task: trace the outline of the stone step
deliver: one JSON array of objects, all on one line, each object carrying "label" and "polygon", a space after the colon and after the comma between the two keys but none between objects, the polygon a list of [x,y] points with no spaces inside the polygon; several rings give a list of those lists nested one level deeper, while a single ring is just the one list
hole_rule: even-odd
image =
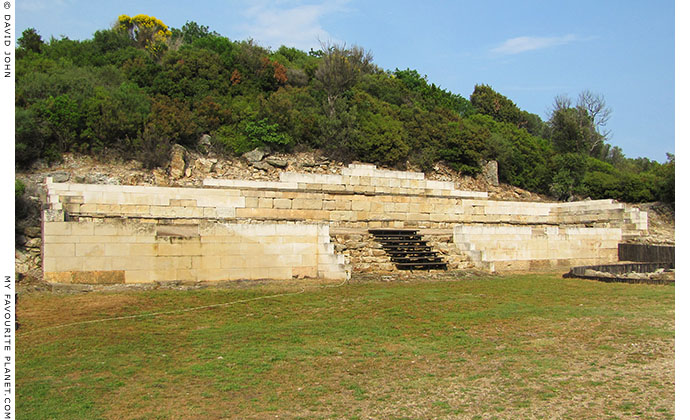
[{"label": "stone step", "polygon": [[394,251],[405,252],[409,251],[410,252],[414,252],[433,251],[431,246],[426,245],[420,246],[412,246],[390,245],[386,246],[385,244],[382,248],[386,251]]},{"label": "stone step", "polygon": [[413,262],[411,263],[396,263],[396,267],[401,270],[427,270],[436,269],[447,270],[447,265],[445,262],[439,263],[417,263]]},{"label": "stone step", "polygon": [[390,259],[399,270],[416,270],[447,269],[447,263],[443,261],[436,251],[433,250],[416,230],[373,229],[369,231],[386,252]]}]

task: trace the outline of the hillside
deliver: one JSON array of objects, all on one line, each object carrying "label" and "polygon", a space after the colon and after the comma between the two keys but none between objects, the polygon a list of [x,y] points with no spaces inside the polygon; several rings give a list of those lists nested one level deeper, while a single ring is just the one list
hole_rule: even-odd
[{"label": "hillside", "polygon": [[258,147],[282,154],[318,151],[336,162],[358,161],[402,169],[415,167],[431,174],[438,165],[472,177],[481,173],[482,161],[497,160],[501,183],[564,200],[574,196],[615,199],[628,202],[675,201],[673,155],[664,164],[644,158],[628,159],[621,149],[608,144],[606,121],[611,112],[603,97],[585,89],[577,99],[556,98],[548,121],[521,108],[486,84],[477,84],[469,99],[441,88],[414,69],[383,70],[374,63],[372,54],[359,46],[324,44],[321,50],[306,52],[283,46],[273,52],[250,41],[234,41],[192,21],[179,28],[170,28],[154,17],[121,15],[114,26],[94,33],[92,40],[76,41],[66,38],[44,41],[34,29],[27,29],[18,40],[16,80],[16,169],[25,171],[38,161],[57,162],[64,152],[90,156],[115,156],[126,161],[137,158],[148,169],[165,167],[171,147],[178,144],[192,151],[206,148],[230,160]]},{"label": "hillside", "polygon": [[[36,273],[40,265],[40,185],[48,174],[60,182],[179,186],[199,186],[204,177],[276,180],[280,170],[322,173],[335,173],[344,165],[356,161],[394,169],[423,171],[429,179],[452,181],[461,189],[488,191],[491,199],[532,201],[606,198],[643,205],[649,212],[651,236],[645,240],[657,243],[674,242],[675,160],[672,154],[664,164],[644,158],[627,159],[622,150],[609,144],[605,123],[611,112],[603,97],[586,90],[575,100],[556,98],[548,121],[522,109],[489,86],[478,83],[469,98],[447,91],[412,69],[383,70],[374,63],[372,54],[357,46],[324,44],[321,50],[306,52],[283,46],[273,52],[250,41],[234,41],[192,21],[179,28],[171,28],[152,16],[120,16],[114,26],[95,32],[92,39],[77,41],[66,38],[45,40],[33,29],[27,29],[18,40],[15,108],[16,128],[15,147],[18,274]],[[274,158],[252,164],[240,156],[260,147]],[[482,173],[486,161],[498,162],[497,178],[489,182]]]}]

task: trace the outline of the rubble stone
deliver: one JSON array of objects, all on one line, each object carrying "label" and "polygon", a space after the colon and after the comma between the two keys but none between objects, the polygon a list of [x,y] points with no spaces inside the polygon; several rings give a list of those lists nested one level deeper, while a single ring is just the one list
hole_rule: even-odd
[{"label": "rubble stone", "polygon": [[250,162],[258,162],[262,160],[265,155],[265,154],[261,149],[257,148],[253,150],[245,153],[242,156]]},{"label": "rubble stone", "polygon": [[186,165],[185,161],[185,157],[186,151],[184,147],[176,144],[172,146],[170,162],[169,167],[169,174],[172,179],[175,180],[182,178],[185,174]]},{"label": "rubble stone", "polygon": [[289,165],[286,159],[282,159],[277,157],[272,157],[272,156],[264,159],[265,162],[275,167],[280,168],[285,168]]}]

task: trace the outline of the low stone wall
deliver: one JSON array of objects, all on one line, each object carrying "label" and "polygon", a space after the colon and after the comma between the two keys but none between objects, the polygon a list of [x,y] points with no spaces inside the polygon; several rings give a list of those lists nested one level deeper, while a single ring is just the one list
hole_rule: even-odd
[{"label": "low stone wall", "polygon": [[173,281],[202,281],[252,279],[289,279],[295,277],[307,277],[331,279],[346,279],[349,275],[344,266],[344,257],[335,254],[326,225],[292,224],[235,224],[204,221],[200,223],[154,223],[149,220],[96,219],[70,222],[58,221],[44,221],[44,277],[46,281],[61,283],[139,283]]},{"label": "low stone wall", "polygon": [[543,225],[529,226],[501,226],[481,224],[455,226],[454,241],[458,248],[466,252],[478,266],[491,270],[525,270],[593,264],[604,261],[616,261],[618,244],[622,237],[622,228],[564,227]]},{"label": "low stone wall", "polygon": [[661,284],[666,285],[675,283],[675,276],[674,263],[670,262],[644,262],[642,263],[626,263],[602,265],[573,267],[569,272],[563,275],[564,278],[579,278],[609,282],[617,282],[639,284]]},{"label": "low stone wall", "polygon": [[[568,225],[586,225],[596,227],[620,227],[624,239],[642,234],[647,228],[646,213],[610,200],[600,200],[572,203],[545,203],[498,201],[488,200],[486,193],[471,192],[455,190],[450,182],[382,177],[349,176],[283,173],[284,177],[293,181],[269,182],[233,180],[207,180],[203,183],[211,188],[178,188],[48,183],[50,209],[63,210],[72,217],[116,217],[170,219],[223,219],[261,221],[304,221],[322,223],[327,222],[332,227],[345,227],[365,229],[386,228],[452,229],[457,224]],[[386,183],[397,185],[393,180],[402,185],[407,181],[420,187],[373,186]],[[376,170],[398,174],[409,174],[405,172]],[[300,178],[301,182],[294,182],[294,178]]]},{"label": "low stone wall", "polygon": [[205,188],[178,188],[54,183],[48,177],[44,228],[43,255],[45,279],[58,282],[80,282],[89,277],[102,282],[135,282],[177,280],[193,281],[248,278],[286,278],[303,276],[339,279],[348,277],[351,271],[389,271],[395,269],[385,253],[367,232],[373,228],[416,228],[434,249],[440,252],[450,268],[480,267],[496,270],[605,263],[615,261],[617,242],[647,233],[646,213],[610,200],[558,203],[515,202],[488,200],[486,193],[456,190],[452,182],[426,180],[421,173],[379,170],[374,165],[351,165],[339,175],[282,173],[279,182],[209,179],[204,181]]}]

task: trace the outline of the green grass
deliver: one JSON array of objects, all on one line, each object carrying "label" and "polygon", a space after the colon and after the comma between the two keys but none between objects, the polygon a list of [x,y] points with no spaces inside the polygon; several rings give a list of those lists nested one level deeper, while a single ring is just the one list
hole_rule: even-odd
[{"label": "green grass", "polygon": [[383,283],[363,280],[337,288],[310,287],[303,293],[178,314],[112,321],[47,330],[43,329],[59,324],[133,314],[158,312],[300,291],[292,285],[182,291],[163,290],[79,295],[29,294],[20,299],[19,315],[22,327],[18,341],[18,419],[311,418],[598,418],[615,417],[674,418],[674,287],[666,286],[611,284],[560,278],[554,275],[524,275],[520,276]]}]

